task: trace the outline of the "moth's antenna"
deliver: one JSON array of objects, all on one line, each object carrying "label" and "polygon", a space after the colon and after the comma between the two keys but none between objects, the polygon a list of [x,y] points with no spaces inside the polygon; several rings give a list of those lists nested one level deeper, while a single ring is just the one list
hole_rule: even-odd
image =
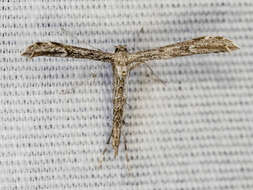
[{"label": "moth's antenna", "polygon": [[104,51],[100,49],[93,46],[89,44],[84,40],[80,40],[80,39],[75,36],[77,35],[75,35],[71,32],[68,31],[63,28],[61,28],[61,32],[64,34],[69,36],[77,40],[78,41],[82,41],[80,42],[91,48],[95,50]]}]

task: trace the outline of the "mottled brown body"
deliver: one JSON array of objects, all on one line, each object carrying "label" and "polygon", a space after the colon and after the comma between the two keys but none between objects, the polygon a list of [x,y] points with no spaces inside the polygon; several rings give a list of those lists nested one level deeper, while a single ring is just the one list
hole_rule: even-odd
[{"label": "mottled brown body", "polygon": [[223,37],[217,36],[215,37],[205,36],[190,40],[158,48],[132,53],[128,52],[125,46],[116,46],[116,49],[114,53],[109,53],[98,50],[94,50],[61,44],[54,42],[38,42],[28,47],[22,55],[30,57],[30,58],[40,56],[67,57],[89,59],[111,63],[113,70],[113,92],[114,96],[113,101],[113,119],[111,135],[108,142],[111,140],[111,142],[114,152],[115,158],[117,155],[120,142],[121,132],[123,124],[123,119],[124,107],[126,103],[125,88],[125,84],[130,71],[141,64],[151,60],[166,59],[182,56],[187,56],[197,54],[201,54],[225,52],[230,52],[239,48],[231,41]]},{"label": "mottled brown body", "polygon": [[112,138],[112,146],[114,150],[114,154],[116,158],[118,153],[118,149],[120,142],[121,133],[121,129],[123,125],[123,119],[124,107],[126,102],[125,89],[125,85],[127,78],[129,74],[129,71],[127,63],[128,63],[127,50],[124,46],[118,46],[115,52],[114,57],[114,62],[112,63],[113,73],[113,91],[114,95],[113,102],[113,124],[111,136]]}]

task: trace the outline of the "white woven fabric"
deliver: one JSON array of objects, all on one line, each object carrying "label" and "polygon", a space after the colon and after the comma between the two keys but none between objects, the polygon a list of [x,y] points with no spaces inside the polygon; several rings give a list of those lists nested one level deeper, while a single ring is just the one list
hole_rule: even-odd
[{"label": "white woven fabric", "polygon": [[[164,189],[177,190],[251,190],[253,186],[253,133],[252,129],[253,119],[253,53],[252,48],[253,4],[251,0],[194,0],[190,1],[178,0],[123,0],[88,0],[84,1],[56,0],[51,1],[37,0],[10,1],[4,0],[0,2],[0,104],[0,190],[63,190],[106,189],[110,190],[131,189],[160,190]],[[87,60],[40,57],[31,60],[19,55],[26,47],[37,41],[53,41],[85,47],[91,45],[109,52],[114,52],[114,45],[127,44],[130,51],[153,48],[205,35],[220,35],[234,41],[241,49],[231,53],[193,56],[161,61],[155,61],[148,63],[161,79],[168,82],[164,85],[146,76],[147,69],[143,66],[133,71],[129,79],[128,90],[128,104],[126,111],[124,131],[127,135],[130,172],[128,171],[124,148],[121,144],[118,158],[114,159],[112,150],[106,153],[102,169],[95,169],[111,130],[112,116],[112,73],[110,64]],[[145,33],[138,33],[142,26]]]}]

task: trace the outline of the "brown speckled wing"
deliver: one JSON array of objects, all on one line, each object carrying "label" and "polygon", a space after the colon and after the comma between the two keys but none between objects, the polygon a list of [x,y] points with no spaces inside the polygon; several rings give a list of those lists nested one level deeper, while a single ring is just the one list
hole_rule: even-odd
[{"label": "brown speckled wing", "polygon": [[67,45],[55,42],[36,42],[27,48],[22,54],[24,56],[30,57],[30,58],[38,56],[42,56],[61,57],[67,57],[78,58],[89,59],[106,62],[111,62],[113,61],[112,56],[113,54],[105,52],[98,50],[94,50],[83,48]]},{"label": "brown speckled wing", "polygon": [[238,47],[231,41],[223,37],[219,36],[212,37],[210,36],[203,36],[205,37],[201,37],[186,41],[162,47],[138,52],[129,54],[129,61],[130,63],[135,62],[143,62],[152,60],[167,59],[175,57],[183,56],[187,56],[197,54],[219,53],[220,52],[229,52],[238,49]]}]

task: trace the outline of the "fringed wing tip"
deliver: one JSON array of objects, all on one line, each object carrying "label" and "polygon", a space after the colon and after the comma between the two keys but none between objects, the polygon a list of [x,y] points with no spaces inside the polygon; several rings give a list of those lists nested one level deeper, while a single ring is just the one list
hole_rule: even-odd
[{"label": "fringed wing tip", "polygon": [[31,56],[31,52],[30,54],[29,52],[25,50],[25,51],[21,53],[21,56],[30,57]]},{"label": "fringed wing tip", "polygon": [[35,51],[36,50],[34,50],[36,45],[38,44],[36,43],[34,44],[33,44],[27,47],[24,52],[21,53],[21,56],[29,57],[30,58],[34,57]]},{"label": "fringed wing tip", "polygon": [[219,51],[217,52],[230,52],[239,49],[239,47],[232,41],[222,36],[203,36],[201,37],[195,38],[192,40],[200,44],[203,44],[208,48],[212,49],[215,48]]},{"label": "fringed wing tip", "polygon": [[234,50],[240,49],[238,45],[232,42],[233,47],[233,51]]},{"label": "fringed wing tip", "polygon": [[[237,45],[232,41],[224,37],[220,36],[217,36],[213,37],[210,38],[216,39],[214,41],[214,44],[217,44],[218,50],[220,46],[221,50],[223,49],[223,51],[227,52],[231,52],[235,50],[239,49],[238,45]],[[207,38],[209,38],[208,36]]]},{"label": "fringed wing tip", "polygon": [[225,43],[225,46],[228,51],[229,52],[239,49],[240,49],[239,46],[232,41],[225,38],[223,39],[225,40],[229,43]]},{"label": "fringed wing tip", "polygon": [[[20,55],[25,56],[31,58],[38,56],[41,56],[46,55],[50,56],[50,54],[54,47],[53,45],[57,43],[51,42],[37,42],[27,47],[23,53]],[[56,52],[55,54],[59,53],[60,52]]]}]

